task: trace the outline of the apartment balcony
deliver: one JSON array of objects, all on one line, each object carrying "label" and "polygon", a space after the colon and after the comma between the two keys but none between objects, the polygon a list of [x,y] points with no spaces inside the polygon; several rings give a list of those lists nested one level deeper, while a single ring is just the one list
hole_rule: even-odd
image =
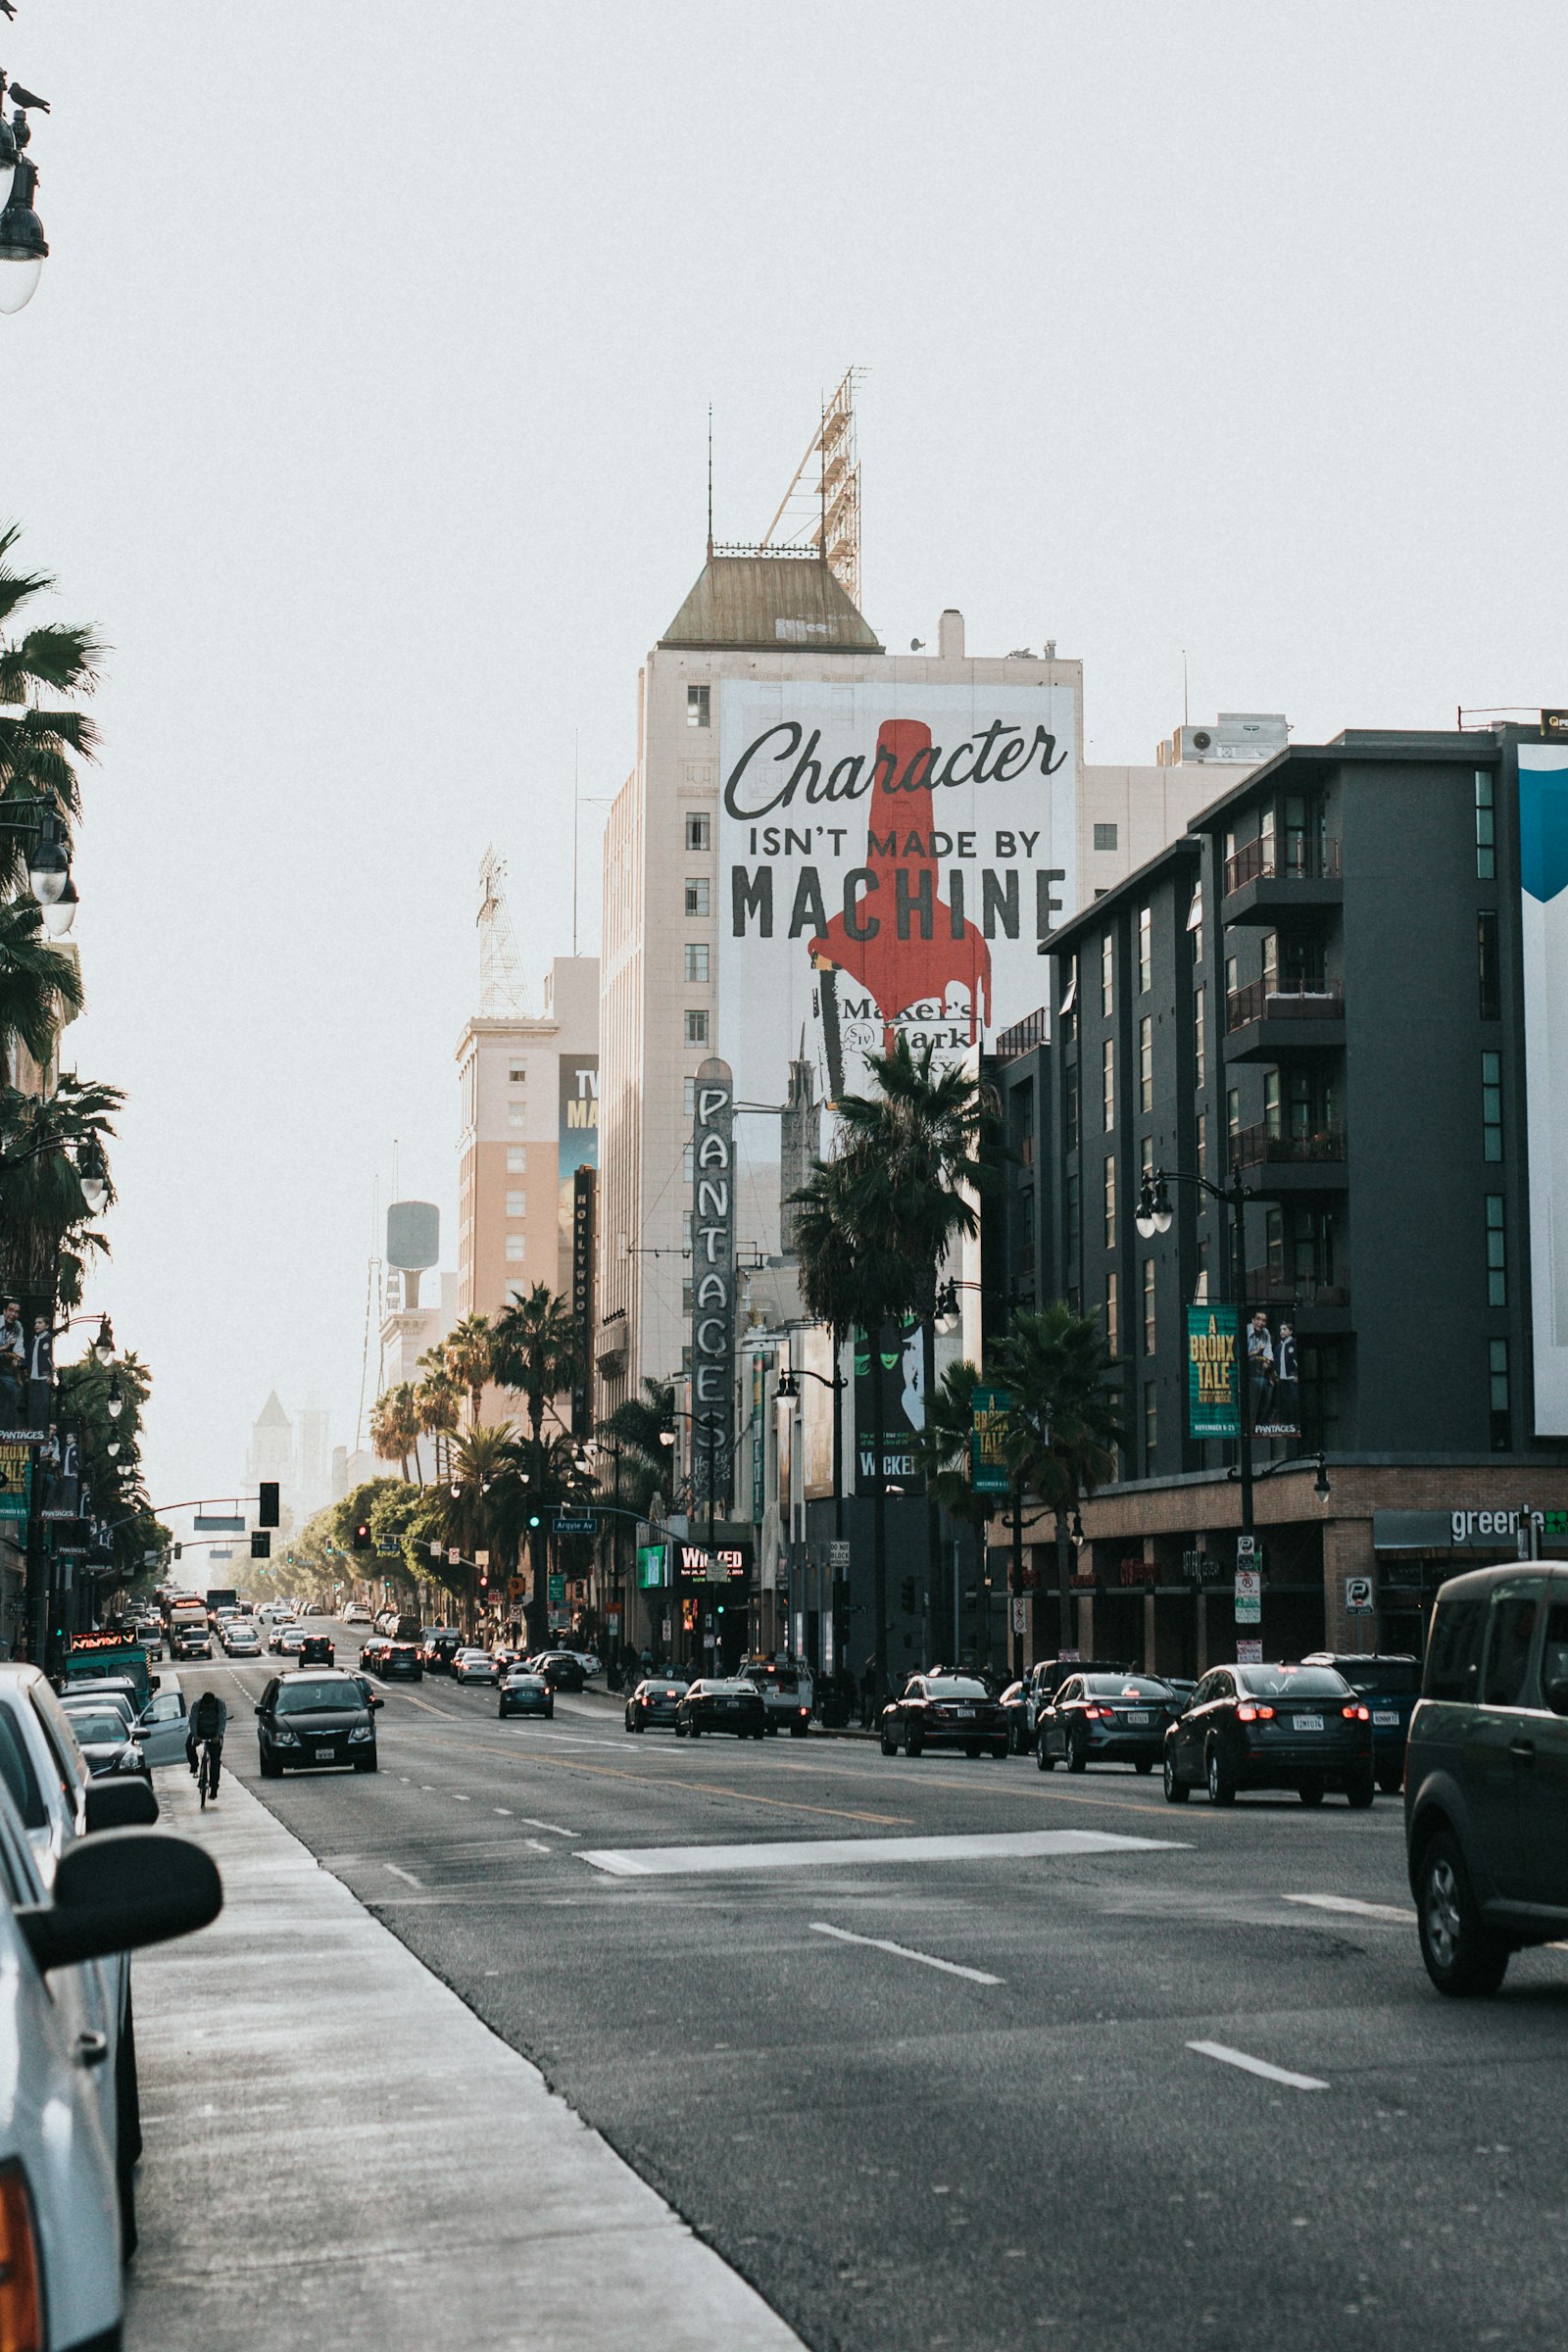
[{"label": "apartment balcony", "polygon": [[1283,1056],[1322,1056],[1343,1051],[1345,1040],[1345,1006],[1342,981],[1332,980],[1313,986],[1259,980],[1227,994],[1223,1052],[1226,1062],[1275,1062]]},{"label": "apartment balcony", "polygon": [[1047,1042],[1051,1029],[1051,1016],[1048,1008],[1040,1007],[997,1036],[993,1049],[994,1058],[1004,1063],[1021,1057]]},{"label": "apartment balcony", "polygon": [[1288,847],[1276,841],[1258,840],[1242,846],[1225,863],[1221,920],[1227,925],[1272,926],[1283,917],[1342,905],[1341,845],[1337,840]]},{"label": "apartment balcony", "polygon": [[1298,1133],[1279,1132],[1265,1121],[1240,1130],[1228,1140],[1229,1160],[1248,1175],[1257,1193],[1272,1198],[1342,1191],[1348,1182],[1346,1135],[1342,1127],[1325,1125]]},{"label": "apartment balcony", "polygon": [[1298,1339],[1326,1337],[1351,1332],[1354,1327],[1348,1276],[1342,1270],[1335,1280],[1290,1273],[1283,1269],[1265,1267],[1250,1269],[1247,1278],[1249,1307],[1268,1309],[1272,1321],[1295,1308],[1294,1328]]}]

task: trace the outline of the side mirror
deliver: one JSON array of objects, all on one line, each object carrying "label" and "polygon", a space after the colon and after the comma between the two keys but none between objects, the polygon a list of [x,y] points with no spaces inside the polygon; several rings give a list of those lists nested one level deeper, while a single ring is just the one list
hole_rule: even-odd
[{"label": "side mirror", "polygon": [[188,1840],[125,1832],[72,1846],[60,1857],[50,1904],[18,1908],[15,1916],[39,1970],[45,1972],[187,1934],[212,1922],[222,1905],[221,1881],[208,1852]]},{"label": "side mirror", "polygon": [[1568,1716],[1568,1678],[1558,1677],[1548,1682],[1545,1688],[1545,1699],[1548,1709],[1555,1715],[1561,1717]]},{"label": "side mirror", "polygon": [[159,1819],[159,1801],[146,1780],[137,1776],[123,1779],[104,1778],[90,1782],[85,1793],[85,1830],[90,1837],[105,1832],[146,1828]]}]

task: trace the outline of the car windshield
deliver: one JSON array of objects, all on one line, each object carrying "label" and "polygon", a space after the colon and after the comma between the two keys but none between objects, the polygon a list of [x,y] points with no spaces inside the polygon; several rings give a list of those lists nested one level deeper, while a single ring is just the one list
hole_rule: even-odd
[{"label": "car windshield", "polygon": [[1085,1690],[1089,1694],[1100,1697],[1115,1697],[1164,1699],[1173,1694],[1163,1682],[1150,1678],[1097,1675],[1085,1678]]},{"label": "car windshield", "polygon": [[78,1742],[123,1743],[128,1736],[122,1716],[111,1710],[93,1714],[81,1709],[70,1709],[69,1718]]},{"label": "car windshield", "polygon": [[282,1686],[276,1701],[277,1711],[281,1714],[357,1707],[363,1704],[361,1693],[349,1680],[303,1681]]},{"label": "car windshield", "polygon": [[508,1688],[515,1690],[540,1690],[545,1688],[544,1678],[533,1673],[510,1673],[507,1678]]},{"label": "car windshield", "polygon": [[1395,1696],[1415,1696],[1420,1690],[1420,1668],[1414,1660],[1357,1660],[1348,1657],[1338,1670],[1354,1690],[1364,1695]]},{"label": "car windshield", "polygon": [[973,1678],[957,1676],[928,1677],[925,1686],[928,1695],[937,1699],[985,1699],[988,1695],[983,1684]]},{"label": "car windshield", "polygon": [[744,1679],[707,1681],[693,1687],[694,1690],[699,1690],[725,1695],[757,1695],[755,1685]]},{"label": "car windshield", "polygon": [[1329,1668],[1298,1666],[1248,1666],[1235,1669],[1239,1688],[1251,1696],[1267,1698],[1294,1698],[1344,1699],[1353,1694],[1339,1672]]}]

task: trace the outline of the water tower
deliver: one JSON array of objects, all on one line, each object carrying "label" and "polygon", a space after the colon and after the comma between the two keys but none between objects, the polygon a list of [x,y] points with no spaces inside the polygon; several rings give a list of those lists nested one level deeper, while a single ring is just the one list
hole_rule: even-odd
[{"label": "water tower", "polygon": [[418,1307],[419,1273],[437,1264],[439,1253],[439,1211],[436,1204],[417,1200],[392,1202],[387,1211],[386,1263],[402,1273],[402,1300],[405,1310]]}]

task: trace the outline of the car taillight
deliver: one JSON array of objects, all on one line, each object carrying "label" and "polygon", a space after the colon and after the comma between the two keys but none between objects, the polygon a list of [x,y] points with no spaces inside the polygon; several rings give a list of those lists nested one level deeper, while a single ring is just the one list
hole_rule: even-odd
[{"label": "car taillight", "polygon": [[1244,1722],[1262,1721],[1272,1721],[1276,1715],[1272,1706],[1250,1704],[1241,1704],[1237,1710],[1237,1719]]},{"label": "car taillight", "polygon": [[650,1695],[644,1694],[640,1700],[640,1704],[645,1708],[651,1705],[653,1701]]},{"label": "car taillight", "polygon": [[1084,1710],[1085,1714],[1089,1719],[1109,1721],[1113,1720],[1114,1712],[1110,1706],[1089,1706]]},{"label": "car taillight", "polygon": [[1345,1720],[1370,1722],[1370,1710],[1364,1705],[1347,1705],[1341,1710]]},{"label": "car taillight", "polygon": [[14,2165],[0,2170],[0,2347],[5,2352],[43,2352],[42,2300],[38,2251],[30,2202],[24,2174]]}]

